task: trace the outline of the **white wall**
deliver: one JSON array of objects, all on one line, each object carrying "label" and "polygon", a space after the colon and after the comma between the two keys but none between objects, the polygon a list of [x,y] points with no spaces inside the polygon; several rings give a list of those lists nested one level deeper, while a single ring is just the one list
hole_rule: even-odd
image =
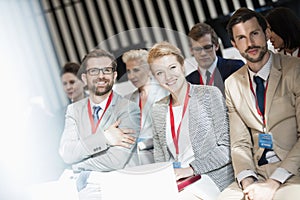
[{"label": "white wall", "polygon": [[[38,155],[38,152],[44,152],[42,144],[35,136],[38,135],[42,138],[50,138],[43,146],[51,145],[51,138],[48,130],[39,129],[38,133],[34,127],[41,127],[49,122],[45,120],[52,115],[52,111],[58,109],[67,102],[62,90],[56,58],[49,37],[41,12],[38,0],[0,0],[0,30],[1,79],[0,90],[2,95],[0,100],[1,110],[0,153],[0,199],[26,199],[23,193],[28,183],[38,179],[41,174],[37,170],[37,158],[41,158],[47,160],[47,155],[43,156]],[[33,110],[40,110],[35,114]],[[36,149],[38,144],[40,149]],[[40,163],[45,160],[39,160]]]}]

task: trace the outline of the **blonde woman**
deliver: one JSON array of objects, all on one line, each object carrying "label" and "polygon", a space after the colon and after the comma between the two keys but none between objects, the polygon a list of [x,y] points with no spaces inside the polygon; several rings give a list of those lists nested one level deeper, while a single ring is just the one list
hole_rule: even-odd
[{"label": "blonde woman", "polygon": [[195,85],[188,83],[185,78],[184,67],[184,58],[180,50],[171,44],[166,42],[162,42],[156,44],[150,49],[148,59],[152,73],[159,83],[170,92],[170,95],[155,103],[152,109],[154,152],[154,158],[156,162],[164,162],[168,161],[173,163],[175,173],[177,180],[197,174],[201,174],[201,179],[189,186],[197,189],[194,190],[185,189],[181,193],[182,199],[215,199],[220,192],[233,181],[233,171],[230,156],[230,148],[228,118],[223,97],[219,89],[215,86]]},{"label": "blonde woman", "polygon": [[141,114],[141,129],[140,136],[138,140],[138,152],[139,160],[140,164],[148,164],[154,162],[153,153],[153,145],[152,122],[150,114],[150,109],[153,103],[164,97],[168,95],[167,91],[159,85],[152,75],[149,66],[147,62],[148,51],[143,49],[138,49],[136,50],[130,50],[124,53],[122,57],[123,62],[126,64],[126,68],[128,80],[136,87],[136,90],[132,93],[125,96],[125,97],[138,104],[140,108]]}]

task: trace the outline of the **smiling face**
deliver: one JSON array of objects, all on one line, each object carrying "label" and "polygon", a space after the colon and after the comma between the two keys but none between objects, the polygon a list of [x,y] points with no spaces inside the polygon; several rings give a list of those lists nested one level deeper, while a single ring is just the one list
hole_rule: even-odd
[{"label": "smiling face", "polygon": [[[103,74],[103,71],[100,71],[98,75],[91,75],[87,72],[83,74],[82,75],[82,79],[87,85],[90,95],[91,96],[95,95],[96,96],[102,96],[109,93],[111,91],[117,76],[117,72],[115,71],[109,74]],[[90,58],[87,60],[86,67],[86,72],[90,69],[95,68],[102,69],[106,67],[112,67],[112,60],[108,57],[100,57],[96,58]]]},{"label": "smiling face", "polygon": [[151,64],[151,69],[152,73],[159,83],[171,93],[179,94],[180,90],[182,89],[185,82],[185,78],[183,66],[178,61],[175,55],[168,55],[160,57],[154,59]]},{"label": "smiling face", "polygon": [[146,85],[149,80],[150,76],[150,71],[148,66],[144,66],[147,65],[143,63],[139,60],[135,59],[131,59],[126,62],[127,77],[133,84],[136,88],[140,88]]},{"label": "smiling face", "polygon": [[264,61],[267,59],[266,54],[268,52],[267,45],[267,39],[266,35],[259,24],[256,18],[254,17],[249,20],[248,20],[243,23],[239,23],[235,25],[232,27],[233,37],[232,45],[238,49],[240,53],[248,62],[252,63],[256,63]]}]

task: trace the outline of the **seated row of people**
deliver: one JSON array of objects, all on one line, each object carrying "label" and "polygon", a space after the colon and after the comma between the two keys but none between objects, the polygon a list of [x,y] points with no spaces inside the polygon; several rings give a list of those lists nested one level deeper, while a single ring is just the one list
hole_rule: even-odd
[{"label": "seated row of people", "polygon": [[[185,77],[184,58],[179,48],[167,42],[160,42],[153,45],[148,52],[144,50],[131,50],[123,55],[123,60],[126,64],[129,79],[138,89],[132,94],[123,98],[112,89],[117,77],[115,57],[105,50],[97,49],[90,52],[82,62],[79,73],[83,82],[87,85],[89,96],[68,106],[66,114],[65,126],[60,145],[59,151],[64,161],[71,164],[74,172],[78,172],[78,188],[81,199],[91,196],[101,199],[100,186],[88,184],[86,181],[91,171],[110,171],[153,162],[169,162],[173,164],[177,180],[197,174],[203,176],[195,183],[201,191],[201,184],[209,182],[214,192],[200,191],[214,199],[283,199],[287,193],[295,198],[299,195],[300,187],[299,165],[300,161],[299,147],[299,108],[300,88],[299,88],[300,59],[272,53],[266,48],[269,35],[265,18],[258,13],[242,7],[232,15],[227,27],[233,45],[247,61],[246,65],[241,61],[224,60],[216,56],[216,52],[219,47],[215,39],[215,33],[207,26],[198,23],[190,32],[191,46],[200,68],[194,72],[189,77]],[[184,190],[180,194],[180,199],[198,199]],[[260,77],[263,82],[256,82],[256,77]],[[232,70],[228,70],[228,66],[220,62],[228,63]],[[210,76],[205,77],[206,71],[210,71]],[[218,90],[218,82],[222,83]]]}]

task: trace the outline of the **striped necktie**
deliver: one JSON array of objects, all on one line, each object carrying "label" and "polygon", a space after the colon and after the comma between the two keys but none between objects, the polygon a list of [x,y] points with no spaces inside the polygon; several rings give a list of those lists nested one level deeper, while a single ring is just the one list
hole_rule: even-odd
[{"label": "striped necktie", "polygon": [[93,106],[93,114],[94,124],[97,124],[99,119],[98,113],[101,109],[101,107],[99,106]]}]

